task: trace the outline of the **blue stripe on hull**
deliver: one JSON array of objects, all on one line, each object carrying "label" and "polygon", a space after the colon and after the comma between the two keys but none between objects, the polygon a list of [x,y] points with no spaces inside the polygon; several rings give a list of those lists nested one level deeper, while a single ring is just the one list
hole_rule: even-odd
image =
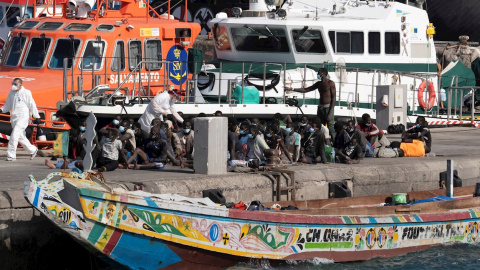
[{"label": "blue stripe on hull", "polygon": [[160,240],[142,235],[129,233],[124,231],[117,244],[110,255],[114,260],[131,268],[132,269],[147,270],[160,269],[181,261],[181,258],[169,248]]},{"label": "blue stripe on hull", "polygon": [[37,186],[33,202],[33,205],[38,208],[38,201],[40,192],[40,188],[38,187]]}]

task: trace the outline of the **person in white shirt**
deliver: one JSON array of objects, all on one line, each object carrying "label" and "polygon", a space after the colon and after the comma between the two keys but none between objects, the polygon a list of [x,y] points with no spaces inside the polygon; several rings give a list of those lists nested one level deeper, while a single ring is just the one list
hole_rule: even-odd
[{"label": "person in white shirt", "polygon": [[145,111],[140,118],[138,122],[140,123],[144,132],[150,133],[150,125],[151,121],[155,118],[160,118],[163,122],[163,116],[168,116],[168,109],[174,116],[178,122],[183,123],[183,118],[179,115],[174,107],[175,102],[178,97],[178,93],[174,90],[168,90],[170,91],[165,91],[155,96],[147,107]]},{"label": "person in white shirt", "polygon": [[11,111],[11,122],[12,130],[9,141],[6,161],[16,161],[16,150],[19,142],[30,154],[32,160],[36,155],[39,149],[30,143],[25,134],[25,130],[28,126],[29,121],[31,114],[35,118],[34,123],[38,125],[41,121],[34,99],[33,99],[31,91],[26,89],[22,85],[23,81],[19,78],[15,78],[12,82],[12,88],[3,107],[0,109],[0,113],[6,113]]}]

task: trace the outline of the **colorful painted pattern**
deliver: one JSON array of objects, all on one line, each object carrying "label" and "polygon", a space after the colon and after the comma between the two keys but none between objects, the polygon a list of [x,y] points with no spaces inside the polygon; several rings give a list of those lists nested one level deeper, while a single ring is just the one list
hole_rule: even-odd
[{"label": "colorful painted pattern", "polygon": [[[158,261],[162,262],[162,268],[183,260],[168,247],[169,242],[206,250],[244,257],[282,259],[306,252],[312,257],[318,257],[318,254],[353,251],[370,251],[368,257],[377,256],[385,251],[454,242],[471,243],[478,242],[480,215],[479,209],[458,210],[440,215],[436,214],[410,214],[372,217],[356,216],[323,217],[331,223],[315,223],[315,217],[310,217],[310,222],[303,222],[299,215],[299,221],[280,222],[253,220],[258,214],[267,217],[276,213],[268,212],[250,212],[251,219],[225,216],[227,210],[221,207],[201,207],[205,213],[218,211],[218,215],[199,214],[195,206],[178,202],[165,202],[136,194],[116,194],[101,192],[102,188],[94,182],[83,179],[68,178],[69,182],[82,187],[79,191],[82,211],[77,211],[61,201],[55,191],[63,188],[60,183],[54,182],[52,187],[44,184],[42,188],[32,177],[32,182],[29,187],[26,196],[31,203],[56,222],[77,229],[76,237],[89,244],[119,262],[130,266],[135,263],[134,257],[156,254],[148,257],[155,261],[143,260],[142,268],[147,269],[158,269]],[[181,211],[160,208],[165,203],[185,210]],[[87,186],[95,187],[96,190],[85,191]],[[155,250],[150,248],[149,243],[156,246]]]}]

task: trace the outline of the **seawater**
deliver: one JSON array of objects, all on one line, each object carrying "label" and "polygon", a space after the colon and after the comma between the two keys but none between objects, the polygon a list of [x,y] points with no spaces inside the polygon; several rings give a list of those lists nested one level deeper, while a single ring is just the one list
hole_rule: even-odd
[{"label": "seawater", "polygon": [[450,245],[443,245],[435,246],[423,251],[414,252],[399,256],[387,258],[374,258],[367,261],[347,263],[334,263],[330,261],[322,259],[313,259],[300,262],[287,262],[272,266],[264,261],[253,261],[249,263],[243,263],[227,269],[230,270],[246,270],[261,269],[284,270],[290,269],[301,270],[401,270],[405,269],[424,270],[434,269],[439,270],[443,269],[447,270],[456,269],[480,269],[480,245],[476,244],[454,244]]}]

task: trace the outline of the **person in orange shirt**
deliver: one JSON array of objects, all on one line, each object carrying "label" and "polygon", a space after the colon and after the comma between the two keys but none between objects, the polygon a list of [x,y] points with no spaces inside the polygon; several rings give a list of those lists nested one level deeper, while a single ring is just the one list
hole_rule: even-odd
[{"label": "person in orange shirt", "polygon": [[425,155],[425,151],[424,142],[417,140],[412,140],[408,142],[407,141],[403,142],[393,141],[390,145],[391,148],[400,148],[404,153],[404,157],[424,157]]}]

